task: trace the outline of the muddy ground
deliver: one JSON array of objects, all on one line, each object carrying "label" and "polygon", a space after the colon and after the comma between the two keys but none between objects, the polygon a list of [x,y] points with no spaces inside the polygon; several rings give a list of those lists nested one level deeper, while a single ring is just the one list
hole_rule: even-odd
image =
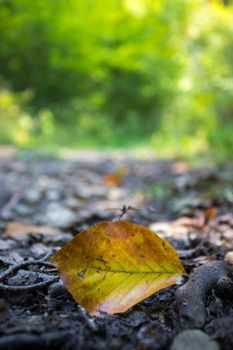
[{"label": "muddy ground", "polygon": [[[226,163],[220,166],[207,166],[194,169],[183,161],[171,160],[162,161],[151,158],[140,160],[129,155],[86,152],[80,152],[67,159],[54,159],[36,156],[32,153],[26,153],[22,156],[0,156],[0,341],[0,349],[120,349],[127,350],[138,349],[142,350],[169,349],[182,349],[182,344],[174,344],[174,339],[186,329],[200,329],[208,336],[207,341],[209,345],[203,345],[204,349],[216,349],[229,350],[233,348],[233,300],[231,254],[233,250],[233,173],[232,164]],[[122,314],[111,316],[104,314],[97,318],[89,317],[83,308],[79,307],[58,279],[57,271],[49,263],[49,257],[75,235],[99,221],[116,219],[129,221],[149,227],[170,242],[177,250],[188,273],[194,273],[194,281],[198,287],[191,297],[185,294],[188,311],[183,309],[184,303],[177,292],[179,285],[161,291]],[[196,349],[193,344],[199,341],[200,334],[192,332],[189,349]],[[197,315],[203,314],[202,320],[195,316],[195,306],[203,308]],[[212,279],[212,267],[217,275]],[[224,264],[224,257],[228,262]]]}]

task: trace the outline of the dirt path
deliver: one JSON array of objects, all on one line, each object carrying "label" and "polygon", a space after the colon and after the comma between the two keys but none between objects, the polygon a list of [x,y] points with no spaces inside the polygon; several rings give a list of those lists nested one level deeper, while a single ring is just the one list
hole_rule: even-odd
[{"label": "dirt path", "polygon": [[[159,161],[151,158],[140,160],[128,155],[84,152],[69,155],[69,159],[57,159],[35,158],[32,153],[20,158],[12,156],[0,158],[0,341],[0,349],[124,349],[169,349],[177,335],[186,329],[198,328],[218,343],[209,342],[218,348],[231,350],[233,346],[233,298],[231,286],[233,274],[231,269],[225,273],[223,260],[227,252],[233,251],[233,171],[230,163],[220,167],[193,170],[183,161]],[[92,319],[73,300],[57,277],[55,270],[48,262],[49,256],[68,241],[77,233],[98,222],[117,218],[128,220],[149,227],[171,242],[178,252],[188,272],[199,271],[199,290],[203,290],[202,298],[199,293],[190,303],[190,307],[204,300],[204,320],[199,323],[187,316],[175,298],[177,286],[163,290],[121,315],[103,315],[99,318]],[[206,280],[210,266],[217,266],[218,272],[214,281]],[[16,265],[11,274],[5,272]],[[30,264],[25,262],[29,259],[34,261]],[[228,279],[222,282],[222,277]],[[201,338],[195,332],[194,336]]]}]

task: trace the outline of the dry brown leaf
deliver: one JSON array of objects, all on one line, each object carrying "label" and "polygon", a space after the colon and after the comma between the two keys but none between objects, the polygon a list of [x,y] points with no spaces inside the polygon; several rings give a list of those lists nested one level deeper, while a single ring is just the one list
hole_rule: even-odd
[{"label": "dry brown leaf", "polygon": [[16,222],[10,222],[6,224],[5,232],[5,236],[10,237],[16,239],[21,239],[26,238],[27,235],[32,234],[40,234],[45,236],[50,235],[56,235],[58,232],[58,230],[49,227],[43,226],[38,226],[30,225],[14,221]]}]

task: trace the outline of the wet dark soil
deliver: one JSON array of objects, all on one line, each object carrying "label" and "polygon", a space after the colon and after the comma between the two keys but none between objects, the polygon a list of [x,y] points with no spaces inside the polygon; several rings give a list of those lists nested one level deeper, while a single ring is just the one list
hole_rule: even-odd
[{"label": "wet dark soil", "polygon": [[[233,297],[231,288],[224,287],[219,289],[216,283],[205,290],[204,305],[206,315],[204,323],[200,325],[190,324],[182,315],[176,302],[175,293],[180,286],[174,286],[161,291],[122,314],[112,315],[103,314],[99,317],[90,317],[72,298],[60,280],[50,284],[50,278],[57,278],[57,272],[53,267],[36,261],[49,262],[49,256],[82,230],[104,220],[122,219],[147,226],[172,243],[177,250],[188,273],[201,266],[226,259],[226,252],[232,263],[233,239],[233,169],[229,162],[222,165],[193,169],[186,162],[174,160],[164,161],[151,158],[141,160],[134,157],[101,153],[78,152],[74,159],[62,159],[40,158],[30,154],[0,158],[0,340],[0,349],[91,349],[156,350],[169,349],[175,337],[186,329],[199,328],[218,344],[220,349],[227,350],[233,349]],[[18,264],[17,269],[3,278],[4,271]],[[194,297],[189,305],[197,304],[201,301]],[[41,282],[45,284],[41,287],[29,288]],[[25,286],[23,290],[5,287]],[[228,287],[232,280],[233,274],[229,273]],[[23,265],[29,259],[33,260],[33,264]],[[37,226],[42,226],[41,231],[35,230]],[[203,281],[208,277],[203,274]]]}]

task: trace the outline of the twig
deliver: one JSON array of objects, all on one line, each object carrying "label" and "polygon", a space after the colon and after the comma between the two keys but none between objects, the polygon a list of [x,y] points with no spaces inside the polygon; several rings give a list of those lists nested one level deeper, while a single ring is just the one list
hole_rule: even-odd
[{"label": "twig", "polygon": [[13,261],[9,259],[4,256],[0,256],[0,264],[3,263],[5,265],[9,265],[7,266],[14,265],[14,262]]},{"label": "twig", "polygon": [[[16,292],[21,291],[26,291],[33,290],[38,288],[42,288],[52,283],[59,281],[59,277],[57,276],[50,276],[44,281],[28,285],[20,286],[14,286],[1,283],[0,284],[0,290]],[[11,266],[6,270],[2,273],[0,275],[0,281],[2,281],[8,277],[10,275],[20,269],[31,265],[39,265],[47,267],[54,268],[54,266],[51,262],[44,261],[47,257],[46,255],[45,257],[39,260],[30,260],[24,261],[15,265]]]},{"label": "twig", "polygon": [[0,290],[7,291],[15,292],[24,291],[29,291],[44,287],[55,282],[59,281],[59,277],[58,276],[54,276],[45,281],[39,282],[34,284],[21,286],[16,286],[8,285],[0,283]]},{"label": "twig", "polygon": [[113,221],[119,221],[124,215],[128,213],[128,211],[135,211],[140,212],[140,209],[135,208],[131,206],[122,205],[124,206],[121,208],[112,208],[107,210],[111,210],[113,211],[115,210],[120,211],[120,214],[113,219]]},{"label": "twig", "polygon": [[151,208],[149,207],[142,209],[135,208],[131,206],[122,205],[124,206],[121,208],[113,208],[107,209],[105,210],[112,211],[120,211],[120,213],[117,217],[112,220],[114,221],[118,221],[126,214],[130,211],[132,211],[136,212],[144,218],[147,219],[151,220],[152,218],[151,214],[152,212],[154,215],[155,211]]},{"label": "twig", "polygon": [[208,242],[209,236],[209,235],[203,239],[195,248],[187,249],[188,250],[183,249],[177,250],[177,252],[179,256],[179,257],[183,258],[187,258],[191,257],[195,254],[200,251],[200,250],[204,245],[204,244]]},{"label": "twig", "polygon": [[9,267],[7,270],[0,274],[0,281],[3,280],[11,274],[16,271],[24,267],[26,267],[32,265],[39,265],[47,267],[53,267],[54,269],[54,265],[52,263],[41,260],[29,260],[22,262],[15,265]]},{"label": "twig", "polygon": [[53,254],[55,250],[53,248],[52,251],[51,251],[46,254],[45,255],[45,256],[39,259],[40,262],[48,260]]},{"label": "twig", "polygon": [[86,322],[92,331],[96,331],[97,329],[97,327],[93,318],[89,317],[86,312],[85,308],[81,307],[83,306],[78,305],[78,308],[80,312],[80,314],[82,317]]}]

